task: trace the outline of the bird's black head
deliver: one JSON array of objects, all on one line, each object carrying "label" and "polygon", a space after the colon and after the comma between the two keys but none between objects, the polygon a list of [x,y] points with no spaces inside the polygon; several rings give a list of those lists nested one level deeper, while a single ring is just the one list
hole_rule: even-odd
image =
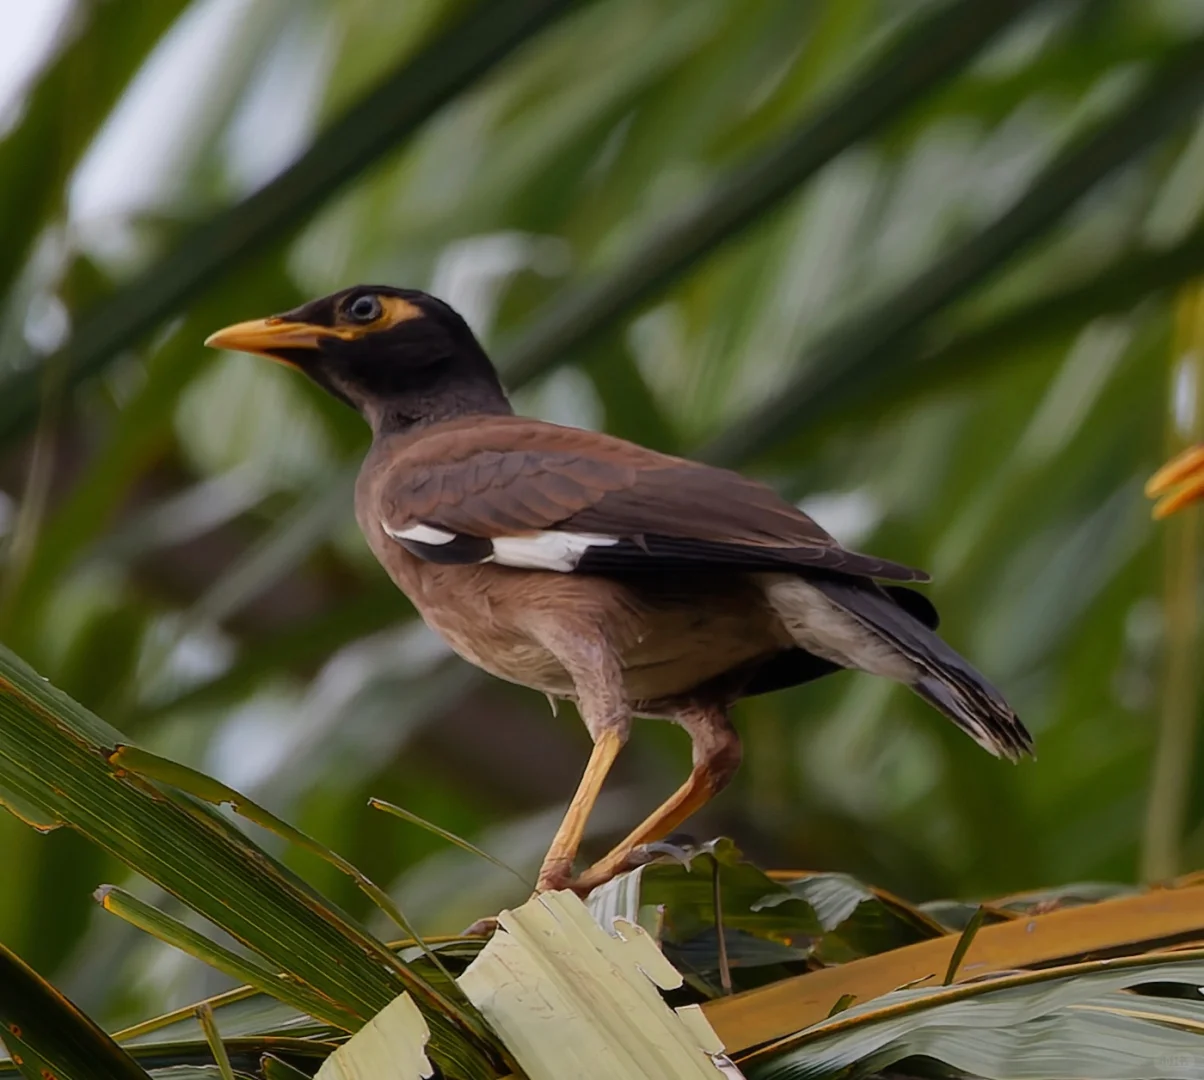
[{"label": "bird's black head", "polygon": [[209,336],[206,345],[262,355],[300,369],[322,387],[360,411],[378,434],[465,415],[507,413],[511,411],[493,366],[463,319],[449,305],[419,290],[364,285],[342,290],[277,316],[236,324]]}]

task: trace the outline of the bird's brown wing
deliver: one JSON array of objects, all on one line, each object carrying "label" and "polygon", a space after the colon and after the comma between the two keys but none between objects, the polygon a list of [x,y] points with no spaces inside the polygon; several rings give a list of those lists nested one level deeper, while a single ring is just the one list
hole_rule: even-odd
[{"label": "bird's brown wing", "polygon": [[380,521],[388,534],[419,556],[440,562],[492,561],[529,568],[614,575],[678,568],[726,568],[734,570],[807,569],[899,581],[926,581],[924,572],[846,550],[806,515],[764,485],[733,472],[668,456],[604,434],[509,417],[441,425],[403,448],[393,461],[379,497]]}]

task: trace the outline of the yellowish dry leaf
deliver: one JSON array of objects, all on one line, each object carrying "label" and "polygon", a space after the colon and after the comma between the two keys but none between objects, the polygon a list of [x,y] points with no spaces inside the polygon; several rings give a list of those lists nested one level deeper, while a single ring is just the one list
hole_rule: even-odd
[{"label": "yellowish dry leaf", "polygon": [[316,1080],[427,1080],[434,1072],[425,1052],[430,1033],[422,1014],[408,993],[403,993],[389,1004],[347,1042],[326,1059],[317,1073]]},{"label": "yellowish dry leaf", "polygon": [[715,1080],[740,1074],[721,1057],[723,1046],[698,1007],[671,1010],[658,990],[680,987],[682,978],[641,928],[626,922],[616,923],[617,938],[604,932],[578,898],[568,891],[544,894],[499,917],[500,930],[459,980],[460,986],[500,1036],[531,1080]]},{"label": "yellowish dry leaf", "polygon": [[[1204,885],[1170,888],[1017,919],[978,930],[958,970],[958,983],[997,972],[1105,955],[1143,951],[1204,937]],[[848,994],[860,1003],[908,984],[939,979],[947,969],[958,938],[948,935],[791,978],[748,992],[706,1003],[702,1010],[730,1053],[738,1054],[789,1035],[828,1017],[835,1003]]]}]

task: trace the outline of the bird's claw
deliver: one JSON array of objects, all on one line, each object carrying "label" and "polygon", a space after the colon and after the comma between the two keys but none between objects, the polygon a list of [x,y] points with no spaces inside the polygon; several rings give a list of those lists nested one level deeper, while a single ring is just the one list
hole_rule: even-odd
[{"label": "bird's claw", "polygon": [[574,882],[571,859],[547,859],[540,870],[535,891],[537,895],[546,892],[572,888]]}]

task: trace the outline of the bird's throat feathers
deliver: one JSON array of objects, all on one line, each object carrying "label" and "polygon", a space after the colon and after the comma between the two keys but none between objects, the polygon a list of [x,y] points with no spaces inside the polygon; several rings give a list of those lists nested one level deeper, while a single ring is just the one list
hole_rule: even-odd
[{"label": "bird's throat feathers", "polygon": [[484,352],[474,341],[471,349],[462,349],[435,362],[419,364],[399,362],[393,372],[386,373],[388,360],[376,364],[370,379],[360,377],[354,366],[320,364],[307,370],[307,374],[326,390],[358,411],[370,426],[375,437],[404,432],[428,425],[469,416],[513,415],[513,410],[496,374]]},{"label": "bird's throat feathers", "polygon": [[367,401],[357,407],[371,427],[375,437],[406,432],[428,425],[465,417],[495,415],[513,415],[513,409],[500,386],[491,388],[472,383],[467,383],[454,387],[446,387],[426,393],[413,392],[390,397]]}]

